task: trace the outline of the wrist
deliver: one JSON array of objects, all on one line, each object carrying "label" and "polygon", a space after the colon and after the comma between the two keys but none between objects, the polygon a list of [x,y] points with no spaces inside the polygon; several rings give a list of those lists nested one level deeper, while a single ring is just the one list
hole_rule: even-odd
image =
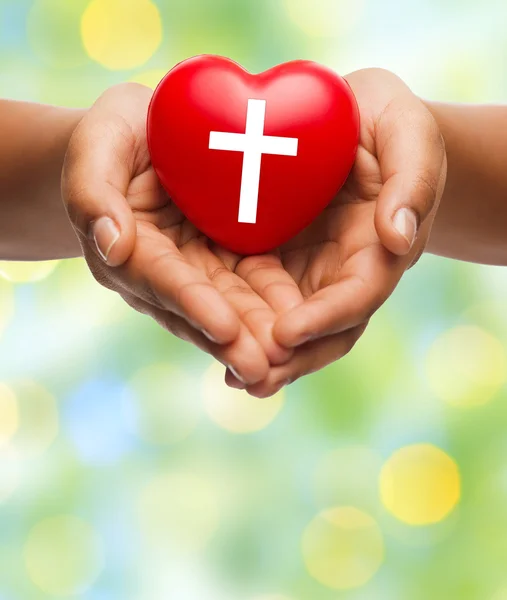
[{"label": "wrist", "polygon": [[65,154],[72,134],[85,112],[81,110],[61,108],[30,103],[2,101],[0,120],[4,135],[4,142],[0,144],[0,154],[3,178],[0,182],[0,193],[2,197],[0,227],[0,258],[12,260],[41,260],[77,256],[81,254],[80,246],[68,219],[61,197],[61,177]]}]

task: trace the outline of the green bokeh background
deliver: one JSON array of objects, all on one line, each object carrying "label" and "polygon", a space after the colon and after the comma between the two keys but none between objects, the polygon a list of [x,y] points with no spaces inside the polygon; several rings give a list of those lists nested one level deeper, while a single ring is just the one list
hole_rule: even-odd
[{"label": "green bokeh background", "polygon": [[[234,404],[211,360],[128,308],[120,298],[98,286],[80,259],[32,268],[0,263],[0,404],[0,600],[25,600],[64,597],[92,600],[396,600],[505,600],[507,596],[507,414],[505,348],[507,340],[506,294],[507,277],[503,269],[462,264],[426,255],[405,277],[389,302],[381,309],[352,353],[340,362],[289,387],[279,413],[257,432],[230,432],[216,420],[219,403],[234,425]],[[156,1],[163,29],[163,42],[140,67],[112,71],[88,56],[79,27],[89,0],[0,0],[0,93],[1,97],[79,107],[89,106],[109,85],[166,71],[180,60],[202,52],[224,54],[256,72],[295,57],[317,60],[344,74],[357,68],[379,66],[394,70],[422,97],[449,101],[500,102],[507,97],[506,42],[507,6],[500,1],[442,0],[236,0]],[[380,469],[394,452],[414,444],[431,444],[445,451],[458,464],[461,480],[459,504],[439,523],[420,526],[405,524],[382,503],[379,490]],[[380,529],[385,550],[370,580],[343,591],[317,581],[305,564],[302,540],[308,525],[323,509],[351,505],[373,518]],[[332,571],[368,568],[368,548],[359,545],[334,555],[322,545],[320,562],[328,560]],[[238,400],[244,423],[270,413],[270,403]],[[452,403],[442,390],[444,378],[457,390]],[[434,489],[427,491],[427,504],[440,502]],[[459,343],[446,343],[454,331],[463,332]],[[339,545],[346,534],[338,528],[332,535]]]}]

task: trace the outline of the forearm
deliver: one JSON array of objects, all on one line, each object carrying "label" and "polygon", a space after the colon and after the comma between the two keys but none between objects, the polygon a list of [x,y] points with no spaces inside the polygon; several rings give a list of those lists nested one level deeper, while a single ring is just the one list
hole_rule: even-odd
[{"label": "forearm", "polygon": [[439,124],[445,141],[448,164],[447,182],[428,245],[428,252],[463,260],[490,264],[507,265],[507,106],[480,106],[427,103],[428,107]]},{"label": "forearm", "polygon": [[0,207],[0,259],[17,260],[39,260],[80,256],[81,252],[76,236],[69,222],[61,199],[60,184],[63,161],[70,137],[83,113],[79,111],[27,103],[0,101]]}]

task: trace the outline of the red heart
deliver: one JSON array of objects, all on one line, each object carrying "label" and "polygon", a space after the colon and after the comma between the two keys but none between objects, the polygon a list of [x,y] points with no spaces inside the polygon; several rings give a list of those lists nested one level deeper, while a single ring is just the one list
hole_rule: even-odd
[{"label": "red heart", "polygon": [[236,63],[223,57],[205,55],[189,59],[179,64],[169,72],[156,89],[148,112],[148,141],[153,166],[165,190],[186,216],[198,229],[220,245],[240,254],[254,254],[268,251],[286,242],[311,223],[333,198],[344,183],[353,165],[358,144],[359,116],[355,98],[346,81],[329,69],[309,61],[296,61],[280,65],[258,75],[252,75]]}]

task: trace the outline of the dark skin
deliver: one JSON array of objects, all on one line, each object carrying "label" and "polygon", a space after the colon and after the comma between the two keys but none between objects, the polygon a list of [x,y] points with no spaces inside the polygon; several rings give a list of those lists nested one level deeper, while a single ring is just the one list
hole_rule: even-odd
[{"label": "dark skin", "polygon": [[[190,224],[162,190],[150,163],[144,124],[151,91],[135,84],[110,89],[81,121],[70,142],[63,177],[63,193],[90,268],[101,283],[119,292],[131,306],[155,319],[167,330],[207,351],[227,366],[226,383],[257,396],[269,396],[300,376],[319,369],[348,353],[361,334],[371,316],[392,292],[404,272],[424,250],[445,179],[445,153],[439,130],[429,111],[396,76],[384,71],[374,70],[354,73],[347,78],[358,100],[361,116],[361,135],[356,163],[344,188],[316,221],[288,244],[269,254],[243,258],[215,245]],[[109,226],[93,238],[93,225],[105,216],[115,223],[120,234],[111,238]],[[410,210],[410,218],[397,228],[394,216],[401,208]],[[97,173],[96,180],[90,181],[89,172]]]},{"label": "dark skin", "polygon": [[[507,157],[507,106],[480,106],[422,103],[396,75],[380,69],[366,69],[346,76],[359,104],[361,119],[360,145],[355,166],[344,188],[324,213],[308,229],[275,253],[243,259],[213,245],[194,229],[164,195],[150,166],[145,133],[145,117],[152,90],[132,83],[110,89],[86,112],[19,102],[0,101],[0,124],[4,134],[0,139],[0,258],[10,260],[40,260],[84,255],[95,278],[121,294],[130,305],[151,316],[175,334],[196,344],[227,365],[226,382],[258,396],[268,396],[284,385],[343,356],[353,346],[376,309],[386,300],[407,268],[425,251],[458,259],[506,266]],[[62,196],[72,222],[66,217]]]}]

